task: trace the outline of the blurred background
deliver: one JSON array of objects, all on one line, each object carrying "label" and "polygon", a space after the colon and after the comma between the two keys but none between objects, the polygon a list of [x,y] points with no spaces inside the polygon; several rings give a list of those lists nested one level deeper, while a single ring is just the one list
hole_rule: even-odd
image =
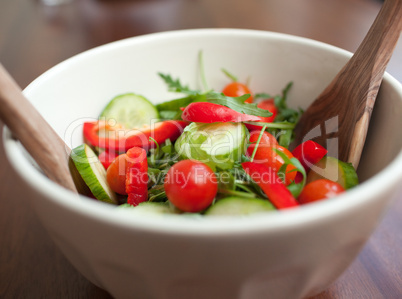
[{"label": "blurred background", "polygon": [[[382,0],[307,0],[303,1],[291,0],[131,0],[0,0],[0,61],[18,78],[21,85],[26,86],[33,78],[60,61],[84,50],[112,41],[137,35],[169,30],[209,27],[227,27],[257,29],[282,32],[316,39],[352,51],[356,50],[381,6]],[[27,73],[26,64],[35,66],[36,73]],[[392,73],[396,65],[402,65],[402,61],[399,55],[398,61],[388,69]],[[46,5],[53,1],[62,3],[58,5]],[[397,51],[402,52],[402,48],[399,43]],[[30,57],[36,57],[34,62]]]},{"label": "blurred background", "polygon": [[[0,61],[23,89],[38,76],[56,64],[85,50],[110,42],[134,36],[162,31],[195,28],[242,28],[275,31],[315,39],[354,52],[364,37],[381,7],[382,1],[377,0],[165,0],[0,0]],[[10,168],[1,145],[0,155],[0,298],[111,298],[108,294],[91,284],[72,267],[53,244],[29,207],[19,204],[18,198],[30,196],[19,186],[20,181]],[[400,231],[402,224],[402,196],[399,196],[379,227],[355,262],[334,285],[315,298],[402,298],[402,235]],[[400,40],[387,70],[398,80],[402,82],[402,41]]]}]

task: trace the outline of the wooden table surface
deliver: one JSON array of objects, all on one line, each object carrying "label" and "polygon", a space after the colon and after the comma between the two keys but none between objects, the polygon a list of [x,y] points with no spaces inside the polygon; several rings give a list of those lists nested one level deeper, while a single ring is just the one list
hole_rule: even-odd
[{"label": "wooden table surface", "polygon": [[[137,35],[161,31],[191,28],[216,27],[250,28],[287,33],[319,40],[354,52],[372,23],[382,4],[379,0],[180,0],[76,0],[58,7],[44,6],[40,0],[0,0],[0,61],[23,88],[36,77],[59,62],[84,50],[116,40]],[[54,245],[30,208],[29,204],[21,204],[20,198],[31,196],[24,189],[24,185],[7,163],[2,145],[0,155],[0,298],[110,298],[109,294],[91,284],[71,266]],[[399,194],[377,229],[353,264],[332,286],[314,298],[402,298],[402,194]],[[402,82],[402,45],[400,40],[387,71]]]}]

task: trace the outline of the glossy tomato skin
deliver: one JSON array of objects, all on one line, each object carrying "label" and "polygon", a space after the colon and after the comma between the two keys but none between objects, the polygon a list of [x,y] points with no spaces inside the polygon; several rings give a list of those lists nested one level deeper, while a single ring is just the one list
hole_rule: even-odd
[{"label": "glossy tomato skin", "polygon": [[[262,134],[259,145],[262,145],[270,147],[277,145],[278,143],[276,139],[273,135],[266,131],[265,130]],[[250,132],[249,141],[250,145],[254,145],[257,141],[261,132],[261,130],[254,130]]]},{"label": "glossy tomato skin", "polygon": [[128,165],[127,160],[127,156],[126,154],[122,154],[118,156],[117,156],[110,165],[107,170],[107,176],[106,176],[108,184],[112,190],[119,194],[126,195],[127,195],[126,190],[126,174]]},{"label": "glossy tomato skin", "polygon": [[244,84],[237,82],[232,82],[227,85],[226,85],[222,91],[223,94],[230,97],[237,97],[241,96],[245,94],[250,94],[250,97],[244,102],[247,103],[252,103],[253,101],[253,97],[251,92],[249,88]]},{"label": "glossy tomato skin", "polygon": [[339,184],[333,181],[325,179],[320,179],[307,184],[304,188],[298,198],[299,203],[304,204],[313,202],[333,197],[345,191],[343,187]]},{"label": "glossy tomato skin", "polygon": [[[259,163],[271,168],[277,173],[281,167],[284,163],[283,158],[275,151],[278,150],[286,155],[289,159],[293,158],[292,153],[286,148],[277,144],[268,147],[264,146],[258,147],[256,152],[254,156],[253,162]],[[293,171],[297,168],[292,165],[288,165],[286,168],[285,184],[288,185],[295,180],[296,175],[297,171]],[[251,158],[255,145],[250,145],[247,150],[247,155]]]},{"label": "glossy tomato skin", "polygon": [[[262,109],[270,111],[273,114],[269,117],[262,117],[261,122],[265,122],[269,123],[274,121],[278,111],[277,107],[275,106],[274,99],[265,99],[257,104],[257,108],[258,107]],[[259,126],[250,124],[246,124],[246,126],[250,131],[253,130],[259,130],[263,127],[261,126]]]},{"label": "glossy tomato skin", "polygon": [[193,160],[182,160],[171,167],[166,175],[164,185],[167,198],[177,208],[185,212],[199,212],[207,208],[213,201],[217,193],[218,188],[217,177],[210,167],[203,163]]}]

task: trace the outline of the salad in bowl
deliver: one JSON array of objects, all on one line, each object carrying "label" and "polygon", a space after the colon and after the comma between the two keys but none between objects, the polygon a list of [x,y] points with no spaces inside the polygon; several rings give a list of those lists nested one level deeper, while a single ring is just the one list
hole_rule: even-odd
[{"label": "salad in bowl", "polygon": [[358,177],[352,165],[327,155],[328,151],[324,147],[312,140],[307,140],[290,151],[289,148],[293,139],[293,130],[303,110],[289,108],[285,99],[294,82],[289,82],[278,96],[267,93],[253,93],[245,83],[240,83],[235,76],[226,70],[221,69],[230,81],[218,91],[209,88],[202,70],[202,54],[200,54],[200,66],[203,90],[194,90],[169,74],[159,73],[159,77],[165,82],[169,91],[181,93],[181,97],[154,105],[144,96],[134,93],[127,93],[116,96],[109,102],[100,114],[98,120],[84,123],[83,132],[85,143],[73,149],[72,158],[83,179],[89,187],[91,197],[124,208],[134,208],[133,211],[178,214],[194,214],[206,216],[219,215],[244,215],[290,208],[333,197],[358,184]]}]

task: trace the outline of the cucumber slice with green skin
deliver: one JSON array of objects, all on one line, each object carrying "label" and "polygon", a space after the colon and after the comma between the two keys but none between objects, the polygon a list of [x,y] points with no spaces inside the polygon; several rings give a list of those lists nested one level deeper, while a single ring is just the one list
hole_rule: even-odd
[{"label": "cucumber slice with green skin", "polygon": [[359,183],[357,174],[352,164],[343,162],[333,157],[325,157],[312,167],[308,174],[307,179],[307,183],[320,179],[328,179],[334,181],[338,183],[345,189],[349,189],[355,186]]},{"label": "cucumber slice with green skin", "polygon": [[112,99],[102,112],[100,116],[101,118],[105,118],[106,121],[113,120],[122,125],[127,129],[141,128],[145,125],[151,125],[151,121],[155,119],[159,119],[159,115],[158,111],[154,105],[148,100],[145,97],[131,93],[120,95]]},{"label": "cucumber slice with green skin", "polygon": [[168,202],[151,202],[147,201],[141,203],[137,206],[133,206],[129,204],[123,204],[119,206],[119,208],[132,209],[133,212],[141,213],[162,214],[172,214],[174,213],[171,208],[171,207]]},{"label": "cucumber slice with green skin", "polygon": [[275,210],[274,206],[267,200],[255,198],[228,197],[227,197],[217,201],[217,202],[206,210],[205,215],[220,215],[225,216],[246,215],[264,212],[267,212]]},{"label": "cucumber slice with green skin", "polygon": [[71,157],[77,169],[84,181],[87,185],[96,199],[105,202],[112,204],[117,204],[118,202],[116,194],[112,191],[108,185],[106,178],[106,171],[96,155],[90,147],[86,144],[82,144],[72,150]]}]

